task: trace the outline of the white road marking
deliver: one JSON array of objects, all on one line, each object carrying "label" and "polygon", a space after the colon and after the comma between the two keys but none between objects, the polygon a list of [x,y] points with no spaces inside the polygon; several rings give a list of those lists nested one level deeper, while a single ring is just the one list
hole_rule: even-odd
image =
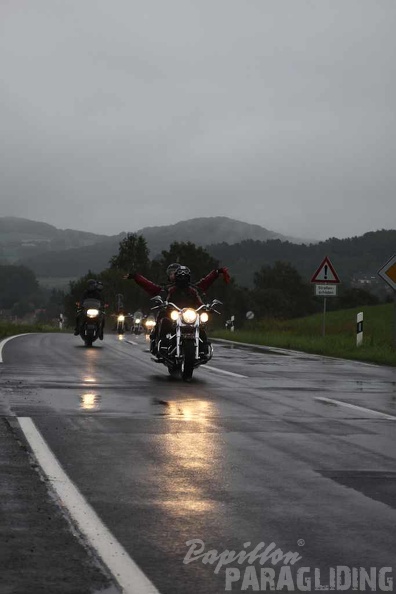
[{"label": "white road marking", "polygon": [[21,416],[18,420],[22,430],[34,453],[42,469],[47,476],[61,501],[90,544],[97,552],[116,580],[121,585],[123,594],[160,594],[155,587],[130,557],[126,551],[102,522],[93,509],[88,503],[67,475],[44,440],[31,418]]},{"label": "white road marking", "polygon": [[133,345],[138,346],[139,344],[139,343],[129,340],[125,340],[125,342],[126,342]]},{"label": "white road marking", "polygon": [[248,378],[248,376],[220,369],[216,367],[206,365],[202,367],[202,369],[206,369],[214,371],[235,377],[244,378]]},{"label": "white road marking", "polygon": [[20,334],[12,336],[9,337],[0,342],[0,363],[3,363],[2,354],[3,347],[4,347],[7,342],[15,338],[22,336],[30,335],[35,333],[22,333],[24,334]]},{"label": "white road marking", "polygon": [[348,408],[362,412],[368,413],[378,417],[383,418],[390,420],[396,420],[396,416],[391,415],[356,405],[333,399],[324,397],[316,397],[315,400],[337,405],[343,406]]}]

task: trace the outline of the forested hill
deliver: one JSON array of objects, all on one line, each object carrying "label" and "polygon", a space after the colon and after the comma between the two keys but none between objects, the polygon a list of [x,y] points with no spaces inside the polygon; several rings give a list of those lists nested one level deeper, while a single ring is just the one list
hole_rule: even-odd
[{"label": "forested hill", "polygon": [[276,240],[270,240],[265,242],[248,240],[237,244],[229,245],[225,243],[207,246],[209,253],[221,262],[222,266],[228,266],[240,285],[252,286],[254,272],[264,265],[272,265],[276,260],[290,262],[308,282],[326,255],[329,257],[342,281],[349,282],[351,278],[367,275],[376,275],[378,270],[392,255],[396,254],[396,230],[381,230],[367,233],[362,236],[343,239],[331,238],[323,242],[307,245],[297,245],[293,243]]}]

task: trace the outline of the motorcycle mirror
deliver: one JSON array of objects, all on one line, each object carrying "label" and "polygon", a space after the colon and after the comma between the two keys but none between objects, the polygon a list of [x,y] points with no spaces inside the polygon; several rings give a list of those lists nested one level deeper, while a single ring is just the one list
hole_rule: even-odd
[{"label": "motorcycle mirror", "polygon": [[217,305],[223,305],[223,304],[220,300],[214,299],[212,303],[212,306]]},{"label": "motorcycle mirror", "polygon": [[151,302],[152,301],[156,303],[163,303],[163,301],[161,297],[159,296],[155,296],[151,298]]}]

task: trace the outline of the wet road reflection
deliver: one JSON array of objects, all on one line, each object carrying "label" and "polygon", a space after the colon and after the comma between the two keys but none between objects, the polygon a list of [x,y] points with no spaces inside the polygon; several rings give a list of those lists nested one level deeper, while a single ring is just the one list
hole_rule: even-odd
[{"label": "wet road reflection", "polygon": [[101,397],[98,394],[89,392],[84,394],[83,394],[80,399],[80,409],[87,411],[89,411],[98,410]]},{"label": "wet road reflection", "polygon": [[194,421],[194,428],[189,431],[171,432],[164,434],[162,446],[164,455],[163,480],[162,488],[165,495],[161,504],[167,513],[179,517],[188,514],[190,522],[192,514],[197,515],[214,511],[219,503],[209,496],[212,491],[210,486],[222,472],[218,462],[223,458],[222,445],[218,432],[211,432],[211,417],[217,414],[215,403],[199,400],[189,400],[185,402],[169,402],[166,413],[170,421],[176,418],[190,423]]}]

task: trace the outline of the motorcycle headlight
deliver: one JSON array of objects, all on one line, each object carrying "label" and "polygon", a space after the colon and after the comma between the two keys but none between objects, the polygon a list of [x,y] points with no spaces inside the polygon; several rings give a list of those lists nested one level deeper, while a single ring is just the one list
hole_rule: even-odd
[{"label": "motorcycle headlight", "polygon": [[179,316],[179,312],[177,310],[173,310],[170,315],[171,319],[174,321],[176,321],[177,320]]},{"label": "motorcycle headlight", "polygon": [[194,323],[196,321],[197,317],[197,313],[192,309],[184,309],[182,313],[182,318],[185,323],[190,324]]},{"label": "motorcycle headlight", "polygon": [[204,312],[200,315],[200,320],[201,322],[206,323],[208,321],[209,317],[208,313]]},{"label": "motorcycle headlight", "polygon": [[121,315],[118,316],[117,321],[120,322],[124,322],[125,318],[125,316],[121,314]]},{"label": "motorcycle headlight", "polygon": [[87,311],[87,315],[89,318],[93,318],[98,316],[99,314],[99,310],[97,309],[88,309]]},{"label": "motorcycle headlight", "polygon": [[152,320],[148,320],[147,322],[146,320],[146,327],[150,328],[154,326],[155,324],[156,323]]},{"label": "motorcycle headlight", "polygon": [[141,321],[140,318],[138,318],[134,321],[138,324],[140,324]]}]

